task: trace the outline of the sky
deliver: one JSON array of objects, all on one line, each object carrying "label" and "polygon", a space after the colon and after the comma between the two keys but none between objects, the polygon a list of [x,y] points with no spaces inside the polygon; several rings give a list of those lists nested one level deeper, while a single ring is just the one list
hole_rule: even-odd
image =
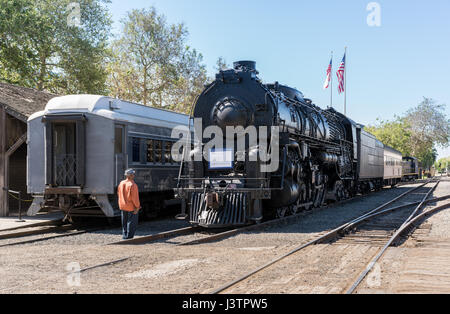
[{"label": "sky", "polygon": [[[113,32],[119,32],[120,22],[130,10],[154,6],[158,12],[165,15],[169,23],[184,23],[189,31],[188,44],[202,54],[210,76],[215,74],[214,67],[218,58],[223,57],[229,65],[239,60],[254,60],[263,82],[278,82],[297,88],[323,109],[330,105],[330,89],[322,90],[331,54],[333,50],[333,107],[343,113],[344,96],[338,95],[336,73],[344,53],[344,47],[348,46],[347,59],[347,116],[364,125],[376,123],[376,119],[390,120],[419,104],[426,97],[434,98],[438,103],[447,104],[446,113],[450,116],[449,74],[450,70],[450,0],[394,0],[376,1],[380,9],[379,27],[367,22],[369,14],[372,18],[376,12],[366,8],[371,1],[353,0],[347,1],[325,0],[308,1],[304,0],[164,0],[113,0],[109,6],[114,23]],[[450,149],[438,149],[439,157],[450,156]]]}]

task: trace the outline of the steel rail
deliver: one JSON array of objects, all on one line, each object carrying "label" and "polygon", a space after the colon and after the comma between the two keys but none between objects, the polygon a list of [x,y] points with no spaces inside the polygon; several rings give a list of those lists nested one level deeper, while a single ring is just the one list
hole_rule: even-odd
[{"label": "steel rail", "polygon": [[[222,239],[241,232],[263,228],[276,223],[286,223],[291,220],[319,210],[321,210],[346,203],[347,202],[355,200],[363,196],[358,196],[332,204],[318,208],[316,208],[306,212],[302,212],[295,215],[288,216],[274,220],[248,226],[238,228],[230,230],[207,237],[177,244],[180,245],[191,245],[210,242],[215,240]],[[137,244],[145,244],[164,239],[180,235],[187,234],[200,230],[200,227],[186,227],[180,229],[172,230],[142,237],[110,243],[108,245]]]},{"label": "steel rail", "polygon": [[[376,213],[370,215],[358,221],[358,223],[360,223],[364,221],[366,221],[377,216],[397,210],[409,207],[410,206],[420,205],[421,201],[416,201],[418,202],[413,202],[402,205],[395,207],[386,209]],[[425,201],[424,204],[426,204],[440,201],[445,200],[450,198],[450,195],[446,195],[446,196],[435,198],[430,199]],[[352,223],[345,228],[344,227],[343,232],[349,232],[352,228],[356,226],[357,225]]]},{"label": "steel rail", "polygon": [[[289,221],[305,215],[305,211],[301,213],[269,221],[262,223],[234,229],[203,238],[185,242],[177,245],[183,246],[186,245],[192,245],[208,243],[234,235],[244,232],[249,231],[260,229],[271,226],[281,223],[286,223]],[[425,185],[426,183],[421,185],[403,193],[391,201],[380,206],[369,212],[365,215],[373,214],[375,212],[385,208],[393,202]],[[321,207],[315,209],[317,210],[321,210],[344,204],[347,202],[360,198],[361,196],[352,198]],[[414,204],[410,204],[406,206],[411,206]],[[311,212],[306,212],[306,213],[312,213]],[[360,218],[365,218],[361,216]]]},{"label": "steel rail", "polygon": [[[394,202],[418,189],[431,182],[431,180],[417,187],[411,189],[403,193],[399,196],[379,206],[365,214],[342,225],[306,243],[300,245],[288,252],[274,259],[250,272],[244,275],[233,281],[228,283],[221,287],[212,291],[211,294],[217,294],[233,286],[242,281],[263,270],[276,263],[297,252],[302,250],[307,247],[324,242],[337,237],[350,225],[354,226],[366,220],[361,218],[373,217],[377,212],[381,212],[377,216],[398,209],[410,206],[413,204],[407,204],[399,206],[386,210],[382,212],[380,211],[385,208]],[[427,202],[437,201],[437,199],[432,199]],[[417,204],[418,202],[413,203]]]},{"label": "steel rail", "polygon": [[[355,226],[360,223],[374,217],[378,214],[391,211],[391,210],[384,211],[380,211],[387,206],[383,205],[379,207],[378,208],[371,211],[366,214],[359,217],[353,221],[348,223],[347,227],[345,227],[343,231],[348,231]],[[419,188],[420,188],[432,182],[432,180],[428,180],[430,181],[424,183],[412,190],[406,192],[401,195],[394,200],[390,202],[390,205],[393,201],[397,201],[400,198],[405,196],[406,195],[411,193]],[[438,186],[434,186],[427,194],[428,195]],[[413,202],[417,205],[420,205],[421,202]],[[404,207],[405,206],[399,206],[399,207],[395,209],[400,209]]]},{"label": "steel rail", "polygon": [[113,265],[127,260],[131,258],[132,257],[126,257],[124,258],[123,258],[115,260],[100,264],[87,267],[76,271],[72,272],[72,274],[84,272],[90,270],[101,267]]},{"label": "steel rail", "polygon": [[367,275],[371,271],[375,265],[384,254],[387,250],[398,238],[406,229],[410,224],[411,221],[417,213],[425,203],[430,194],[436,189],[439,184],[440,180],[439,179],[433,187],[424,197],[418,206],[414,210],[411,215],[407,218],[397,231],[395,232],[384,246],[370,262],[352,285],[346,292],[346,294],[352,294]]},{"label": "steel rail", "polygon": [[356,224],[363,220],[367,217],[382,210],[383,209],[407,195],[415,191],[433,181],[431,180],[426,181],[428,182],[423,183],[416,187],[404,192],[404,193],[387,202],[368,212],[348,223],[348,225]]},{"label": "steel rail", "polygon": [[179,229],[167,231],[159,233],[132,239],[124,240],[107,244],[108,245],[119,245],[140,244],[145,244],[159,240],[168,238],[181,235],[192,233],[200,229],[198,227],[194,227],[190,226],[192,227],[187,227]]},{"label": "steel rail", "polygon": [[[77,235],[83,234],[85,233],[98,231],[108,229],[110,228],[95,228],[93,229],[89,229],[71,232],[66,232],[68,233],[54,235],[46,237],[27,240],[21,241],[2,244],[0,244],[0,248],[4,247],[27,244],[33,243],[40,242],[57,238],[59,238]],[[71,230],[70,228],[69,231]]]},{"label": "steel rail", "polygon": [[[132,258],[133,256],[123,258],[96,265],[91,266],[77,270],[73,271],[67,274],[80,274],[89,270],[107,266],[110,266],[127,260]],[[24,285],[18,285],[14,286],[5,288],[0,288],[0,292],[2,292],[19,288],[23,288],[26,286]],[[39,279],[27,282],[27,286],[29,286],[40,281],[40,279]],[[59,278],[60,274],[53,274],[53,276],[55,280]]]},{"label": "steel rail", "polygon": [[[46,233],[50,233],[56,231],[63,231],[76,229],[71,225],[60,225],[62,226],[51,227],[41,228],[38,227],[42,227],[44,226],[39,226],[29,227],[31,228],[39,228],[39,229],[35,230],[22,231],[10,233],[6,233],[0,234],[0,240],[27,236],[44,234]],[[4,232],[2,231],[4,230],[0,231],[0,232]]]},{"label": "steel rail", "polygon": [[[266,228],[267,227],[282,223],[287,223],[290,221],[319,210],[321,210],[344,204],[351,201],[356,200],[364,196],[358,196],[352,198],[331,204],[308,211],[261,223],[229,230],[216,234],[202,238],[180,243],[177,245],[181,246],[192,245],[207,243],[226,238],[243,232]],[[151,235],[135,238],[136,239],[124,240],[107,244],[109,245],[119,245],[142,244],[146,244],[160,240],[193,233],[201,229],[197,227],[186,227],[180,229],[172,230]],[[409,191],[407,191],[400,196],[402,196],[407,193],[410,193],[424,185],[416,187]]]},{"label": "steel rail", "polygon": [[31,223],[31,224],[14,227],[4,229],[0,230],[0,232],[6,232],[24,229],[39,227],[44,226],[54,226],[63,225],[64,223],[62,219],[63,218],[60,219],[52,220],[35,223]]},{"label": "steel rail", "polygon": [[[243,232],[252,231],[265,228],[270,227],[281,224],[286,224],[301,217],[317,212],[317,211],[332,208],[336,206],[342,205],[351,201],[354,201],[363,197],[362,195],[351,198],[334,203],[325,206],[314,208],[308,211],[303,211],[297,214],[291,215],[276,219],[274,219],[261,223],[237,228],[219,233],[199,239],[197,239],[177,244],[180,246],[194,245],[208,243],[226,238]],[[312,203],[303,204],[302,208],[306,205],[312,205]]]},{"label": "steel rail", "polygon": [[422,207],[424,203],[435,189],[436,189],[440,182],[440,180],[438,180],[434,187],[429,191],[423,199],[421,203],[420,203],[406,220],[404,224],[399,228],[401,228],[408,222],[415,217],[417,213]]}]

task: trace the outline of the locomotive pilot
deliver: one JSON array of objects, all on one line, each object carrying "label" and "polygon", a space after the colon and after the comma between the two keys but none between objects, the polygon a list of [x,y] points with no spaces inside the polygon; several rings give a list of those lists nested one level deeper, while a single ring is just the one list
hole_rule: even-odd
[{"label": "locomotive pilot", "polygon": [[118,190],[118,197],[119,207],[121,211],[122,223],[123,235],[123,239],[132,239],[134,236],[137,227],[138,221],[139,210],[141,209],[139,198],[139,193],[137,184],[134,181],[135,173],[135,169],[127,169],[125,172],[126,179],[122,181],[119,185]]}]

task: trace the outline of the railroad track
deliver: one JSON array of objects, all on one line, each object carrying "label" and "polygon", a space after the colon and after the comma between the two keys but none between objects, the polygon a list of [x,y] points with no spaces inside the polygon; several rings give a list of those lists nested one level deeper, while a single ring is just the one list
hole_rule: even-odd
[{"label": "railroad track", "polygon": [[[355,243],[360,242],[368,242],[377,244],[382,247],[373,259],[361,273],[351,287],[347,289],[347,293],[352,293],[367,275],[375,264],[388,248],[390,246],[398,241],[401,235],[411,229],[412,225],[420,220],[419,217],[444,208],[450,204],[438,207],[424,213],[419,214],[422,207],[426,204],[449,199],[450,195],[438,198],[428,199],[439,183],[439,181],[430,180],[414,188],[413,188],[383,204],[350,221],[307,242],[299,245],[288,252],[277,257],[265,264],[226,284],[210,292],[215,294],[224,292],[266,269],[280,262],[288,257],[301,251],[315,244],[346,241]],[[390,205],[403,200],[408,196],[414,195],[412,193],[419,195],[421,199],[408,203],[389,207]],[[382,233],[375,234],[371,231],[371,227],[381,227],[385,227]],[[434,185],[425,193],[417,193],[422,188],[430,184]],[[388,220],[385,219],[386,215],[390,215]],[[362,231],[365,225],[367,232]],[[394,215],[394,221],[391,215]],[[390,225],[386,223],[388,221]]]},{"label": "railroad track", "polygon": [[[304,216],[322,210],[356,200],[366,195],[359,195],[337,203],[333,203],[307,211],[303,211],[298,214],[272,220],[259,224],[218,232],[214,232],[206,231],[198,227],[187,227],[132,239],[119,241],[110,244],[110,245],[125,244],[147,244],[165,239],[175,238],[180,236],[191,235],[196,235],[198,238],[176,244],[181,246],[208,243],[224,239],[243,232],[258,230],[277,225],[291,222]],[[36,225],[19,227],[3,230],[0,234],[0,247],[2,247],[39,242],[56,238],[72,236],[102,230],[106,228],[93,228],[79,229],[73,225],[63,223],[61,219]],[[20,238],[17,242],[11,240]]]},{"label": "railroad track", "polygon": [[108,244],[109,245],[119,245],[140,244],[146,244],[160,240],[165,239],[171,238],[188,234],[193,234],[201,229],[194,227],[186,227],[184,228],[176,229],[163,232],[146,236],[139,237],[137,238],[119,241]]},{"label": "railroad track", "polygon": [[[5,247],[32,243],[44,241],[56,238],[72,236],[81,234],[91,232],[97,231],[105,229],[105,227],[97,227],[82,229],[75,225],[69,224],[60,224],[62,225],[50,226],[33,226],[22,228],[14,228],[2,231],[0,234],[0,247]],[[17,238],[17,241],[13,240]]]},{"label": "railroad track", "polygon": [[[423,205],[447,199],[449,196],[425,200],[426,196],[422,201],[416,201],[388,208],[388,206],[410,194],[416,192],[430,182],[430,180],[419,186],[412,188],[399,196],[386,203],[347,223],[342,226],[324,234],[320,237],[298,247],[286,254],[268,263],[246,275],[212,292],[217,293],[223,292],[249,277],[278,262],[290,255],[295,253],[311,245],[333,240],[352,236],[352,234],[345,234],[352,231],[357,227],[363,226],[362,223],[370,224],[367,221],[376,216],[419,205],[418,208]],[[332,207],[364,197],[366,195],[362,195],[341,202],[332,204],[295,215],[286,217],[258,225],[254,225],[244,228],[230,230],[216,234],[206,236],[205,238],[180,243],[177,245],[187,245],[211,242],[228,237],[241,232],[253,230],[279,224],[287,223],[306,215],[328,208]],[[159,240],[183,235],[187,235],[198,232],[200,228],[192,227],[187,227],[138,238],[130,240],[116,242],[110,244],[144,244]],[[49,236],[44,238],[34,239],[3,245],[1,243],[2,238],[0,233],[0,247],[10,245],[15,245],[34,242],[41,241],[57,237],[61,237],[90,232],[105,228],[101,228],[86,230],[78,230],[62,225],[68,230],[59,230],[62,234]],[[418,223],[428,215],[443,208],[442,206],[428,211],[411,219],[405,230]],[[126,257],[117,260],[113,260],[106,263],[90,266],[78,272],[82,272],[101,267],[106,267],[123,262],[132,257]],[[382,240],[378,246],[382,247]],[[21,233],[27,230],[20,230]],[[387,238],[383,236],[383,241]],[[373,224],[375,222],[369,221]]]},{"label": "railroad track", "polygon": [[433,213],[450,207],[450,204],[446,204],[439,206],[435,206],[425,212],[421,212],[422,206],[426,203],[428,198],[438,185],[440,181],[439,179],[435,185],[424,197],[419,205],[414,209],[412,213],[397,218],[395,232],[385,241],[383,246],[367,265],[350,287],[347,289],[346,294],[353,294],[361,283],[373,268],[375,264],[379,261],[390,246],[398,244],[402,239],[405,234],[409,233],[425,218]]},{"label": "railroad track", "polygon": [[[338,203],[334,203],[307,211],[301,212],[295,215],[288,216],[281,218],[268,221],[258,224],[246,226],[220,232],[209,232],[210,234],[202,228],[193,226],[172,230],[132,239],[119,241],[108,244],[109,245],[132,245],[147,244],[161,240],[173,238],[180,236],[197,234],[203,237],[200,238],[176,244],[180,246],[208,243],[220,240],[243,232],[261,229],[283,223],[287,223],[309,214],[348,202],[361,198],[364,195],[359,195],[352,198],[344,200]],[[206,236],[202,236],[205,234],[206,232]]]},{"label": "railroad track", "polygon": [[28,225],[23,226],[19,226],[5,229],[2,229],[0,232],[1,234],[13,231],[29,229],[30,228],[40,227],[51,226],[60,226],[64,224],[63,219],[58,219],[56,220],[51,220],[37,223],[33,223]]},{"label": "railroad track", "polygon": [[[308,211],[303,211],[297,214],[288,216],[281,218],[271,220],[258,224],[233,229],[199,238],[199,239],[190,240],[188,241],[179,243],[180,246],[193,245],[209,243],[227,238],[244,232],[251,231],[261,230],[266,228],[293,222],[303,217],[314,213],[320,211],[345,204],[362,198],[368,195],[358,195],[358,196],[337,202],[328,204],[324,206],[313,209]],[[414,188],[412,192],[426,184],[425,182],[418,187]]]},{"label": "railroad track", "polygon": [[[307,215],[323,210],[337,206],[363,198],[368,195],[357,195],[357,196],[338,202],[328,204],[324,206],[301,212],[297,214],[288,216],[282,218],[274,219],[261,223],[219,232],[207,231],[198,227],[187,227],[183,228],[140,237],[128,240],[123,240],[108,244],[111,245],[129,245],[148,244],[154,242],[178,237],[188,235],[196,235],[198,238],[176,244],[180,246],[194,245],[214,242],[248,231],[254,231],[283,224],[290,223]],[[419,187],[413,188],[411,192],[426,184],[428,181],[424,182]],[[408,185],[412,183],[404,183]]]}]

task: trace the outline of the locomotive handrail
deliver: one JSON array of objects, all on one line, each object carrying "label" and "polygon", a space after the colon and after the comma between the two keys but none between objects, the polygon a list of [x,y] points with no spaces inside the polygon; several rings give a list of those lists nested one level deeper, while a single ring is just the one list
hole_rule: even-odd
[{"label": "locomotive handrail", "polygon": [[3,191],[6,193],[19,195],[18,196],[16,199],[19,201],[19,216],[17,222],[24,222],[26,221],[22,219],[22,201],[25,201],[21,199],[22,192],[20,191],[11,190],[7,187],[3,187]]},{"label": "locomotive handrail", "polygon": [[[283,158],[281,178],[281,183],[279,188],[269,188],[271,187],[265,188],[261,187],[257,188],[236,188],[230,189],[228,186],[224,188],[216,188],[213,190],[220,192],[225,192],[229,191],[238,192],[252,192],[256,190],[261,191],[278,191],[284,189],[285,173],[285,168],[286,160],[287,156],[288,144],[286,144],[283,149]],[[187,180],[202,181],[203,186],[206,181],[217,180],[251,180],[268,181],[270,178],[257,178],[235,177],[224,177],[210,178],[212,177],[202,178],[179,177],[179,180]],[[200,187],[194,188],[187,187],[177,188],[183,191],[192,192],[205,191],[206,186]]]},{"label": "locomotive handrail", "polygon": [[288,148],[287,147],[288,145],[286,144],[283,150],[283,158],[282,171],[282,175],[280,191],[284,189],[285,171],[286,162],[287,152]]},{"label": "locomotive handrail", "polygon": [[[179,171],[178,178],[182,177],[181,176],[184,164],[185,149],[186,149],[187,144],[189,144],[189,140],[187,140],[191,138],[191,122],[193,111],[194,105],[198,99],[199,97],[199,95],[197,95],[194,99],[191,105],[189,116],[189,120],[188,127],[189,137],[187,137],[186,144],[183,148],[182,158]],[[180,182],[178,182],[177,187],[178,188],[179,188]]]}]

